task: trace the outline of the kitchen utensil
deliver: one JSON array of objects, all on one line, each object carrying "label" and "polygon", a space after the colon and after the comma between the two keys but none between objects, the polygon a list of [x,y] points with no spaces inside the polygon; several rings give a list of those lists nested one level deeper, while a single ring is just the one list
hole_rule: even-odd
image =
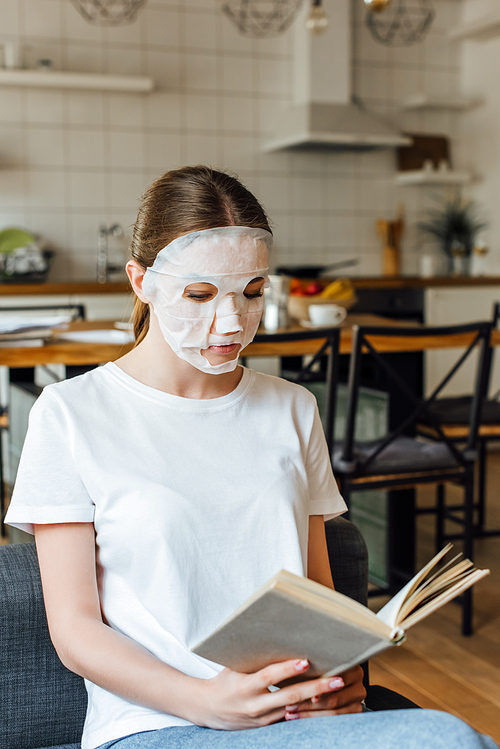
[{"label": "kitchen utensil", "polygon": [[265,299],[265,306],[263,319],[263,323],[265,330],[274,331],[280,328],[286,328],[288,324],[288,293],[291,281],[284,276],[276,275],[269,275],[269,287],[264,289]]},{"label": "kitchen utensil", "polygon": [[35,240],[34,235],[22,229],[14,227],[9,227],[0,231],[0,254],[8,254],[17,249],[32,244]]},{"label": "kitchen utensil", "polygon": [[326,265],[315,265],[279,266],[276,270],[277,275],[286,275],[301,279],[302,278],[309,278],[314,279],[326,272],[343,268],[355,266],[359,263],[359,259],[351,259]]},{"label": "kitchen utensil", "polygon": [[378,233],[383,243],[383,254],[382,263],[384,275],[394,276],[400,274],[400,246],[405,224],[403,216],[403,208],[400,206],[398,218],[393,221],[381,220],[377,220],[376,224]]}]

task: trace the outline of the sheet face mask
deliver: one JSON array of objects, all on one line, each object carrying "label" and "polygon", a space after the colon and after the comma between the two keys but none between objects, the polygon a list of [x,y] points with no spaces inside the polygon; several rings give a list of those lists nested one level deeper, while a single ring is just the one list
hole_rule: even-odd
[{"label": "sheet face mask", "polygon": [[[263,278],[268,283],[268,254],[272,244],[272,235],[265,230],[246,227],[229,226],[193,232],[177,238],[158,253],[154,263],[145,273],[142,288],[144,295],[151,304],[164,338],[177,355],[201,371],[217,374],[233,371],[237,367],[239,352],[251,342],[258,328],[264,305],[263,295],[252,298],[245,296],[246,286],[257,278]],[[201,352],[213,345],[228,345],[234,343],[241,344],[232,360],[212,366]],[[202,303],[183,296],[187,286],[206,282],[216,287],[215,297]],[[215,333],[210,333],[213,323]]]}]

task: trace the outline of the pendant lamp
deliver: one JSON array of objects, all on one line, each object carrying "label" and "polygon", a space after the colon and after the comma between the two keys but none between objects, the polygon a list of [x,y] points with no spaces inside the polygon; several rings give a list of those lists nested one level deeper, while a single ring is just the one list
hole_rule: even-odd
[{"label": "pendant lamp", "polygon": [[382,44],[397,46],[411,45],[423,41],[430,28],[435,17],[435,11],[431,0],[363,0],[367,8],[366,23],[373,37]]},{"label": "pendant lamp", "polygon": [[147,0],[69,0],[87,22],[98,25],[109,26],[116,26],[129,24],[134,22],[140,9],[146,4]]},{"label": "pendant lamp", "polygon": [[285,31],[290,27],[303,0],[225,0],[222,4],[221,9],[242,35],[257,38],[276,36]]}]

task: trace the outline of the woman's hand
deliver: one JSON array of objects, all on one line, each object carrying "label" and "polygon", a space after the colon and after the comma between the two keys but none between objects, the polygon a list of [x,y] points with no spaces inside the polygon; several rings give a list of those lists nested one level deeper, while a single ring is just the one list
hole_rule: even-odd
[{"label": "woman's hand", "polygon": [[307,660],[299,661],[287,661],[271,665],[253,674],[245,674],[225,669],[212,679],[200,682],[200,692],[193,699],[193,716],[188,719],[197,724],[216,729],[229,730],[239,730],[268,725],[284,719],[328,715],[343,712],[361,712],[361,700],[366,696],[361,683],[362,671],[359,667],[344,673],[345,687],[338,677],[322,678],[300,682],[284,687],[278,691],[270,692],[267,687],[306,672],[309,666]]},{"label": "woman's hand", "polygon": [[363,671],[361,666],[356,666],[345,672],[340,676],[330,678],[332,688],[328,693],[314,696],[310,699],[293,705],[286,705],[286,720],[361,712],[362,708],[361,703],[366,696],[366,691],[363,685]]}]

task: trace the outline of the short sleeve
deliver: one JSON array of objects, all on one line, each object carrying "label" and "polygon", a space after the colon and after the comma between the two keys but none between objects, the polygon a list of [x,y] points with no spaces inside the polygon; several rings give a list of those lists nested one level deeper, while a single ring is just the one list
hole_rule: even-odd
[{"label": "short sleeve", "polygon": [[94,505],[86,489],[78,472],[73,451],[75,441],[72,424],[57,396],[50,392],[51,385],[42,392],[30,412],[28,429],[22,452],[13,494],[5,520],[7,524],[33,534],[33,524],[41,524],[75,522],[92,522],[94,518]]},{"label": "short sleeve", "polygon": [[309,490],[309,515],[324,515],[326,521],[343,513],[348,509],[339,491],[332,469],[326,441],[317,406],[315,403],[315,413],[306,458],[306,468]]}]

